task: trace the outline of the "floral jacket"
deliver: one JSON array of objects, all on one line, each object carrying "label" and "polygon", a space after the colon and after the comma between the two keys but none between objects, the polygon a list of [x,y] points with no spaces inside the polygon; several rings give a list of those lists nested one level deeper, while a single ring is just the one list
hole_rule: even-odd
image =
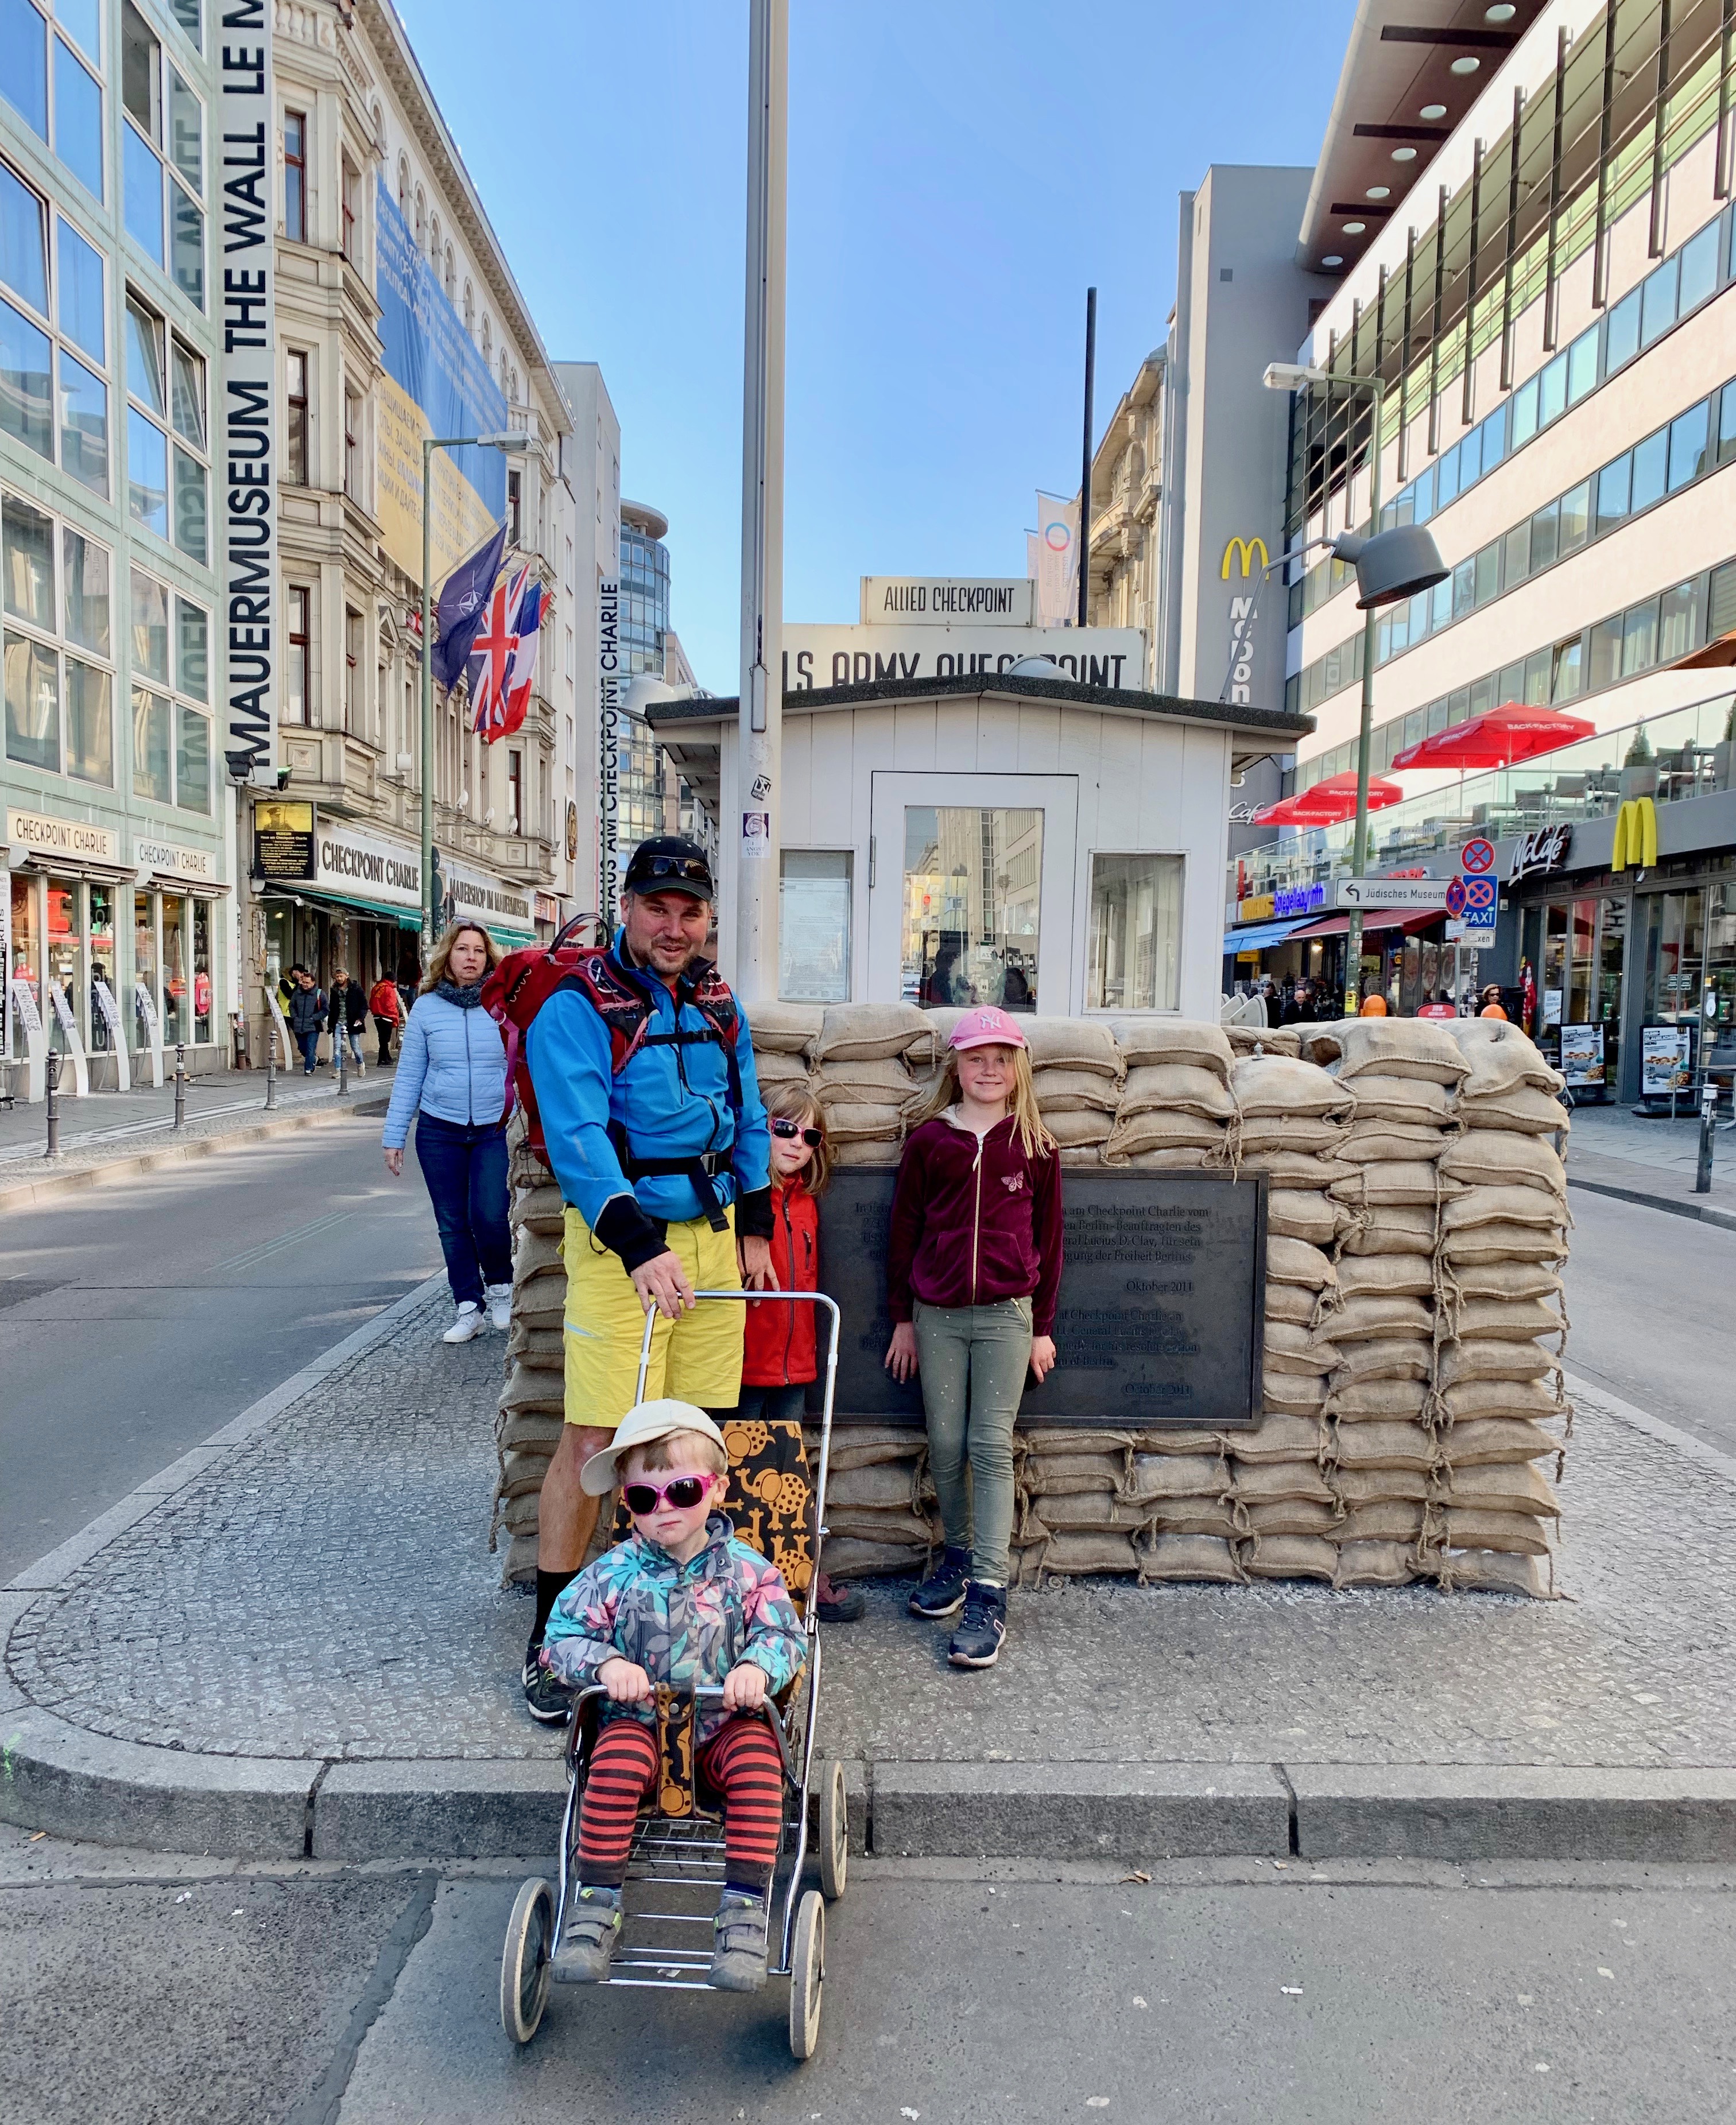
[{"label": "floral jacket", "polygon": [[[729,1518],[715,1511],[709,1517],[707,1545],[684,1566],[637,1534],[591,1564],[561,1592],[549,1620],[542,1656],[545,1665],[559,1680],[578,1689],[594,1684],[601,1664],[618,1656],[642,1666],[653,1682],[717,1686],[741,1661],[750,1660],[766,1671],[770,1692],[781,1690],[805,1665],[804,1628],[777,1567],[734,1536]],[[700,1741],[710,1740],[727,1717],[719,1704],[702,1708],[696,1727]],[[610,1706],[606,1717],[630,1716],[653,1724],[651,1708]]]}]

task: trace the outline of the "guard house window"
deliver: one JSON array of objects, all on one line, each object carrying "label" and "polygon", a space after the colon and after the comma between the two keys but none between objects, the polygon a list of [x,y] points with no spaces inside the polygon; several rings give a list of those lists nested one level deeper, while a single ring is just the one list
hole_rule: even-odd
[{"label": "guard house window", "polygon": [[304,113],[286,109],[284,115],[285,194],[285,235],[290,241],[307,241],[307,120]]},{"label": "guard house window", "polygon": [[287,353],[286,394],[285,479],[289,484],[306,486],[309,478],[309,357],[305,351],[291,349]]},{"label": "guard house window", "polygon": [[847,1001],[850,997],[851,930],[851,855],[849,850],[785,850],[781,853],[779,997],[787,1001],[826,1004]]},{"label": "guard house window", "polygon": [[507,761],[507,830],[509,836],[519,836],[522,830],[523,759],[521,751],[509,748]]},{"label": "guard house window", "polygon": [[286,590],[285,610],[288,653],[285,677],[285,722],[305,726],[311,721],[309,692],[309,591],[304,587],[291,586]]},{"label": "guard house window", "polygon": [[1037,1010],[1043,822],[1041,809],[909,807],[905,808],[903,965],[903,994],[927,1008],[994,1004],[1012,1011]]},{"label": "guard house window", "polygon": [[1086,1001],[1087,1009],[1116,1011],[1177,1011],[1178,1007],[1184,859],[1177,854],[1093,855]]}]

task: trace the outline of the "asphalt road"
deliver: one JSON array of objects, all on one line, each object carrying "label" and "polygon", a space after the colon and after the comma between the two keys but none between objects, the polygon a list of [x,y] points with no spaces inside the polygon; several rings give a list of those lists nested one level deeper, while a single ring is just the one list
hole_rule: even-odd
[{"label": "asphalt road", "polygon": [[395,1183],[380,1159],[378,1116],[337,1120],[63,1198],[0,1220],[0,1580],[2,1583],[441,1266],[432,1213],[413,1157]]},{"label": "asphalt road", "polygon": [[558,1991],[533,2045],[516,2052],[497,2017],[500,1940],[517,1880],[501,1869],[262,1875],[21,1841],[10,1831],[0,1852],[0,1974],[8,2125],[101,2117],[110,2125],[540,2125],[603,2117],[613,2124],[1008,2125],[1103,2116],[1138,2125],[1465,2125],[1465,2121],[1691,2125],[1731,2116],[1736,2084],[1729,1974],[1736,1954],[1736,1873],[1705,1870],[1535,1869],[1488,1876],[1385,1863],[1355,1869],[1153,1864],[1151,1882],[1115,1879],[1116,1870],[864,1863],[831,1918],[819,2053],[801,2067],[788,2054],[783,1984],[748,2000],[615,1988]]},{"label": "asphalt road", "polygon": [[1736,1289],[1736,1233],[1573,1188],[1569,1200],[1574,1220],[1565,1284],[1571,1323],[1567,1368],[1729,1454],[1736,1455],[1736,1398],[1730,1391],[1736,1353],[1731,1298]]}]

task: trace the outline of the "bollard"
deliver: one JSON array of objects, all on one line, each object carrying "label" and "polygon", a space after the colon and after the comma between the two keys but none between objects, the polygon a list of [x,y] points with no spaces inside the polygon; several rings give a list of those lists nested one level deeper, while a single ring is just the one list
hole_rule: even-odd
[{"label": "bollard", "polygon": [[186,1116],[186,1091],[185,1044],[178,1039],[176,1044],[174,1106],[173,1128],[178,1131],[183,1128]]},{"label": "bollard", "polygon": [[265,1108],[268,1111],[275,1108],[276,1102],[276,1040],[274,1029],[268,1029]]},{"label": "bollard", "polygon": [[1695,1194],[1704,1194],[1710,1192],[1712,1176],[1714,1131],[1718,1095],[1716,1085],[1710,1077],[1703,1083],[1697,1163],[1694,1189]]},{"label": "bollard", "polygon": [[341,1017],[337,1021],[334,1037],[337,1050],[337,1095],[341,1099],[347,1095],[347,1080],[348,1022],[347,1017]]},{"label": "bollard", "polygon": [[46,1158],[52,1160],[60,1158],[59,1090],[60,1067],[60,1053],[51,1047],[45,1058],[45,1076],[47,1138]]}]

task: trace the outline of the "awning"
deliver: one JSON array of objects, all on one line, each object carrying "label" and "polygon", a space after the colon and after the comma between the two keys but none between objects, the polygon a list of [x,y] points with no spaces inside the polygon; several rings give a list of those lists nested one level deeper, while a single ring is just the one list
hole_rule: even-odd
[{"label": "awning", "polygon": [[[1447,912],[1444,904],[1436,910],[1398,909],[1369,909],[1363,912],[1362,921],[1364,931],[1399,929],[1408,936],[1446,918]],[[1347,935],[1349,926],[1348,914],[1338,914],[1312,923],[1296,933],[1298,940]]]},{"label": "awning", "polygon": [[262,898],[301,899],[345,909],[370,919],[394,924],[401,929],[420,932],[422,917],[420,911],[371,902],[356,896],[335,893],[312,882],[291,883],[267,882],[261,889]]},{"label": "awning", "polygon": [[1286,939],[1304,927],[1312,918],[1304,916],[1226,930],[1224,947],[1225,954],[1235,954],[1266,949]]}]

